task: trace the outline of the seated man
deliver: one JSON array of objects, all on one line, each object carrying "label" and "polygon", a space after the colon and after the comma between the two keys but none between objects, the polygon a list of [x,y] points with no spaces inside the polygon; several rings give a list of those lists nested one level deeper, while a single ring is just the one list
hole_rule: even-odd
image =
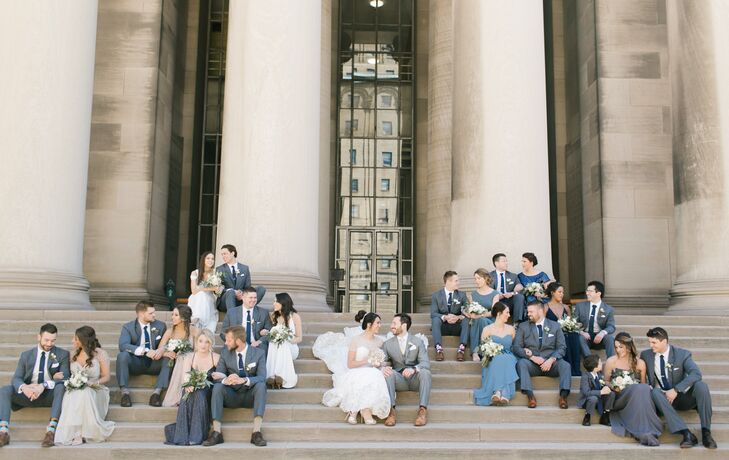
[{"label": "seated man", "polygon": [[599,423],[603,425],[610,426],[609,413],[604,410],[606,397],[614,400],[616,393],[612,391],[608,385],[606,385],[602,371],[603,365],[602,360],[595,354],[587,355],[583,360],[583,366],[586,370],[582,372],[580,386],[580,395],[577,403],[578,407],[585,409],[585,414],[581,425],[586,426],[591,426],[591,413],[596,412],[599,416]]},{"label": "seated man", "polygon": [[[219,311],[225,312],[235,306],[240,306],[242,303],[242,294],[245,289],[251,287],[251,279],[250,270],[248,266],[237,261],[237,250],[235,246],[231,244],[226,244],[221,247],[220,255],[224,263],[216,268],[216,271],[220,273],[223,287],[223,291],[217,302],[216,306]],[[265,286],[256,286],[257,298],[257,303],[261,302],[266,292]]]},{"label": "seated man", "polygon": [[588,301],[578,303],[574,308],[574,315],[582,325],[583,329],[580,333],[579,339],[583,357],[591,354],[591,349],[605,349],[607,357],[611,357],[615,354],[614,349],[614,338],[615,330],[614,309],[609,305],[602,301],[605,289],[603,283],[596,281],[592,281],[588,283],[586,291]]},{"label": "seated man", "polygon": [[519,323],[525,320],[525,298],[521,292],[524,286],[519,282],[518,276],[508,270],[508,260],[505,254],[501,253],[497,253],[492,258],[492,262],[496,270],[490,272],[491,280],[491,288],[496,290],[499,294],[499,300],[509,306],[512,321],[515,326]]},{"label": "seated man", "polygon": [[19,410],[25,407],[51,407],[50,419],[41,447],[50,447],[54,445],[55,432],[62,409],[62,402],[65,390],[64,381],[70,377],[69,358],[69,352],[56,346],[57,330],[55,325],[48,323],[42,326],[38,335],[38,345],[22,353],[11,381],[11,384],[0,389],[0,447],[7,445],[9,441],[9,425],[11,410]]},{"label": "seated man", "polygon": [[221,424],[224,407],[233,408],[243,407],[252,408],[254,413],[253,426],[253,431],[250,442],[257,446],[266,446],[266,442],[261,433],[261,428],[265,409],[267,392],[266,387],[266,353],[259,349],[248,346],[246,342],[246,330],[240,326],[234,326],[225,330],[225,345],[212,378],[216,381],[213,388],[211,400],[211,411],[213,426],[211,433],[207,440],[203,442],[204,447],[223,443],[222,428]]},{"label": "seated man", "polygon": [[686,424],[676,412],[695,409],[699,415],[702,433],[702,444],[708,449],[716,449],[717,445],[711,434],[712,402],[708,386],[702,379],[701,371],[693,360],[690,351],[669,345],[667,330],[657,327],[649,330],[647,334],[650,349],[641,352],[641,358],[646,364],[648,382],[653,387],[652,397],[657,410],[664,416],[670,433],[683,435],[680,448],[690,448],[698,443],[698,439],[688,428]]},{"label": "seated man", "polygon": [[444,361],[442,342],[442,335],[461,337],[457,353],[457,361],[464,361],[466,346],[469,335],[469,321],[462,312],[462,308],[468,305],[468,300],[465,294],[458,290],[459,284],[458,274],[454,271],[448,271],[443,275],[444,288],[432,294],[431,313],[432,334],[435,345],[436,355],[436,361]]},{"label": "seated man", "polygon": [[562,331],[558,323],[544,317],[544,310],[541,302],[536,300],[529,303],[527,310],[529,321],[519,324],[511,349],[513,354],[520,359],[517,363],[517,371],[519,375],[522,394],[528,395],[528,408],[535,408],[537,403],[531,382],[531,376],[543,375],[553,377],[559,377],[559,408],[568,409],[567,398],[570,392],[571,382],[571,366],[562,359],[566,351],[566,342]]},{"label": "seated man", "polygon": [[396,422],[396,390],[405,391],[417,391],[419,395],[419,407],[414,426],[424,426],[427,422],[427,409],[431,387],[430,363],[426,347],[422,340],[408,333],[412,323],[411,317],[403,312],[394,316],[390,329],[394,336],[385,341],[382,348],[385,354],[385,358],[391,365],[382,369],[390,392],[391,410],[385,422],[385,426],[394,426]]},{"label": "seated man", "polygon": [[172,368],[168,365],[169,359],[163,356],[164,350],[158,346],[166,330],[166,324],[155,319],[155,309],[152,303],[148,301],[140,301],[135,308],[137,318],[123,325],[119,339],[119,351],[116,362],[116,374],[122,395],[120,406],[125,407],[131,407],[132,403],[128,386],[130,375],[158,375],[154,391],[149,400],[149,406],[161,407],[161,392],[167,388]]},{"label": "seated man", "polygon": [[[268,345],[268,333],[272,327],[272,323],[268,310],[257,305],[257,292],[255,288],[249,287],[243,290],[241,297],[243,302],[241,306],[235,306],[228,310],[223,322],[222,331],[234,326],[242,326],[246,330],[245,340],[246,344],[256,348],[260,348],[267,353]],[[225,334],[221,333],[221,339],[225,341]]]}]

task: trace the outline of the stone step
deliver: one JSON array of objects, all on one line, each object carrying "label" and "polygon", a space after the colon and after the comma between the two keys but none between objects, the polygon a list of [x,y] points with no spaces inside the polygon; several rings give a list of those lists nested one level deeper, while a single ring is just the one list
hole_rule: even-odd
[{"label": "stone step", "polygon": [[[568,430],[565,424],[558,423],[430,423],[423,427],[415,427],[410,423],[400,423],[394,427],[385,427],[381,422],[373,426],[358,425],[353,427],[344,422],[342,413],[342,421],[327,423],[276,422],[264,423],[263,434],[270,442],[332,442],[397,442],[406,439],[411,442],[433,442],[456,439],[462,442],[486,442],[485,447],[496,438],[501,442],[523,442],[528,436],[529,442],[553,442],[558,441],[573,443],[594,442],[614,444],[635,443],[631,438],[623,438],[613,435],[608,427],[596,425],[587,428],[573,423]],[[163,426],[158,423],[120,422],[110,438],[110,442],[164,442]],[[11,441],[38,441],[45,427],[44,423],[11,424],[10,433]],[[252,422],[236,422],[223,424],[223,436],[229,442],[249,442],[252,430]],[[719,444],[729,442],[729,425],[717,424],[712,427],[712,434]],[[678,444],[679,436],[665,433],[659,438],[664,442]],[[688,425],[695,431],[700,431],[698,425]]]}]

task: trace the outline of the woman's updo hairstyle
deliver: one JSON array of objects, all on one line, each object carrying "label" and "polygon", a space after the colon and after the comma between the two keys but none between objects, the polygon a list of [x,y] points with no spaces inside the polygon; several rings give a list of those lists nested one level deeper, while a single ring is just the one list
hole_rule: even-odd
[{"label": "woman's updo hairstyle", "polygon": [[379,315],[373,312],[370,312],[365,314],[364,317],[362,321],[362,329],[365,330],[373,323],[374,323],[375,319],[380,319]]}]

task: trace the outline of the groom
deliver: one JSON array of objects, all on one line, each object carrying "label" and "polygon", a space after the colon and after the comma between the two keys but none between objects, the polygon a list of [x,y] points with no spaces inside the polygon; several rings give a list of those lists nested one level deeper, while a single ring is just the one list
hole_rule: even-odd
[{"label": "groom", "polygon": [[224,290],[217,302],[217,309],[222,312],[226,312],[237,305],[240,305],[239,298],[243,290],[251,286],[251,279],[249,267],[237,261],[237,250],[235,246],[231,244],[226,244],[221,247],[220,254],[224,263],[216,268],[216,271],[222,274],[222,282]]},{"label": "groom", "polygon": [[386,379],[392,407],[390,413],[384,422],[385,426],[396,426],[396,390],[405,391],[418,391],[420,400],[418,413],[414,425],[423,427],[427,422],[427,409],[431,387],[431,381],[430,362],[426,348],[422,340],[408,333],[412,323],[410,316],[403,313],[395,315],[390,329],[394,336],[383,343],[383,349],[387,361],[392,365],[382,369]]},{"label": "groom", "polygon": [[11,384],[0,389],[0,447],[7,445],[9,441],[9,425],[11,409],[15,411],[27,407],[51,407],[50,419],[41,447],[53,447],[56,427],[61,413],[63,396],[65,389],[63,380],[70,378],[69,357],[69,352],[55,346],[57,335],[57,329],[55,325],[47,323],[40,328],[37,346],[22,353],[18,362],[16,370],[12,378]]}]

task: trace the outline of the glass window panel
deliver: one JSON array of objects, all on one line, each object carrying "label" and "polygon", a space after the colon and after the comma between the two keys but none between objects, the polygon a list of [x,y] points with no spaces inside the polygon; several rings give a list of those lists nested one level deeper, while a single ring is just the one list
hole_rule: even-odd
[{"label": "glass window panel", "polygon": [[396,257],[399,253],[399,232],[377,232],[377,256],[391,256]]},{"label": "glass window panel", "polygon": [[347,288],[346,287],[347,280],[346,271],[347,273],[346,266],[346,261],[342,260],[338,260],[336,263],[336,267],[337,269],[341,269],[345,274],[344,279],[341,280],[337,282],[337,287],[341,289]]},{"label": "glass window panel", "polygon": [[351,161],[351,153],[347,154],[352,150],[358,150],[354,147],[352,145],[351,139],[347,137],[348,138],[340,138],[340,166],[349,166]]},{"label": "glass window panel", "polygon": [[[378,8],[374,7],[370,4],[370,0],[362,0],[354,2],[354,22],[358,24],[374,24],[376,17],[376,12]],[[379,2],[374,4],[375,6],[383,4],[389,0],[379,0]]]},{"label": "glass window panel", "polygon": [[384,178],[382,179],[380,179],[380,191],[385,192],[389,192],[390,190],[390,179]]},{"label": "glass window panel", "polygon": [[208,250],[213,247],[214,242],[213,229],[212,225],[199,225],[199,247],[204,249],[202,250]]},{"label": "glass window panel", "polygon": [[349,311],[353,311],[355,312],[362,309],[367,311],[371,311],[371,299],[370,294],[350,294],[348,301]]},{"label": "glass window panel", "polygon": [[378,313],[385,314],[393,314],[397,312],[398,306],[398,294],[389,294],[377,293],[376,296],[376,309]]},{"label": "glass window panel", "polygon": [[372,279],[371,275],[371,271],[369,267],[369,260],[350,260],[349,275],[349,288],[356,290],[365,290],[369,291]]},{"label": "glass window panel", "polygon": [[373,83],[369,82],[363,82],[359,81],[355,82],[353,94],[358,98],[358,104],[354,107],[362,109],[368,109],[375,108],[375,87]]},{"label": "glass window panel", "polygon": [[216,166],[212,165],[203,166],[202,189],[202,194],[215,194],[215,182]]},{"label": "glass window panel", "polygon": [[412,231],[408,230],[402,230],[401,239],[402,237],[402,258],[405,260],[412,260]]},{"label": "glass window panel", "polygon": [[204,146],[203,160],[205,164],[215,164],[217,155],[217,136],[205,136]]},{"label": "glass window panel", "polygon": [[347,230],[343,229],[339,229],[338,232],[337,248],[337,252],[336,257],[341,259],[345,258],[346,254],[347,240]]},{"label": "glass window panel", "polygon": [[376,221],[376,226],[397,226],[397,206],[398,200],[395,198],[377,198]]},{"label": "glass window panel", "polygon": [[213,217],[214,211],[214,195],[210,194],[203,194],[201,200],[201,212],[199,222],[203,224],[215,224]]},{"label": "glass window panel", "polygon": [[351,231],[349,235],[350,235],[350,255],[359,256],[370,256],[372,253],[372,232],[365,232]]},{"label": "glass window panel", "polygon": [[354,178],[352,179],[351,180],[351,190],[353,194],[359,192],[359,180],[355,178]]},{"label": "glass window panel", "polygon": [[396,197],[398,194],[397,180],[398,174],[398,170],[394,168],[377,168],[377,182],[378,186],[377,195],[381,197]]},{"label": "glass window panel", "polygon": [[347,197],[340,197],[340,207],[339,212],[340,218],[339,225],[345,226],[350,225],[351,203],[351,198]]},{"label": "glass window panel", "polygon": [[356,138],[352,140],[351,148],[356,150],[358,153],[358,164],[355,166],[370,167],[375,166],[374,150],[375,142],[376,141],[369,139]]},{"label": "glass window panel", "polygon": [[350,225],[355,226],[372,226],[372,216],[373,212],[372,207],[372,202],[375,201],[371,198],[352,198],[352,206],[357,206],[357,216],[352,216],[351,223]]}]

